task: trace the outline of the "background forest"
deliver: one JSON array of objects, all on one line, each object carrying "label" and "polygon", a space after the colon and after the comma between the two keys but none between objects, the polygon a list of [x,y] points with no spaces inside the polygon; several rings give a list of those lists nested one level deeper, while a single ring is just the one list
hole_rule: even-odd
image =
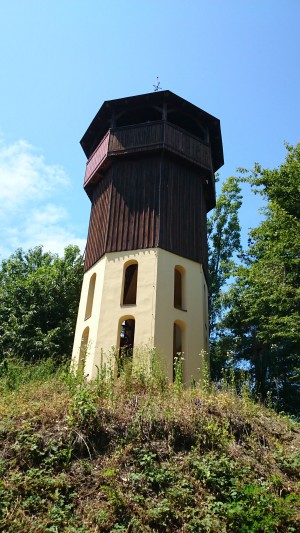
[{"label": "background forest", "polygon": [[[286,145],[286,159],[278,168],[271,170],[262,168],[256,163],[253,170],[239,169],[237,177],[229,177],[223,184],[216,206],[208,219],[209,255],[211,378],[218,383],[226,373],[235,374],[236,383],[246,380],[253,395],[261,400],[270,402],[278,410],[299,416],[300,394],[300,344],[299,321],[300,296],[300,144],[293,146]],[[12,358],[34,361],[51,357],[58,363],[70,358],[82,279],[83,259],[77,246],[67,246],[63,257],[44,251],[41,246],[25,252],[20,248],[6,260],[2,261],[0,273],[0,370],[2,374],[6,372]],[[242,248],[240,238],[239,210],[242,204],[242,189],[245,184],[264,199],[263,216],[258,226],[250,230],[247,249]]]}]

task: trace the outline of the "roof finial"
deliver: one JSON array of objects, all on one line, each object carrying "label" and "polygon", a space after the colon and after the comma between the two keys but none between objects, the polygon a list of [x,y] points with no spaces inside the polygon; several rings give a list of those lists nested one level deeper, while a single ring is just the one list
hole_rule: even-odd
[{"label": "roof finial", "polygon": [[160,83],[158,75],[156,79],[157,80],[156,83],[157,84],[152,86],[154,87],[154,92],[159,92],[157,91],[162,90],[162,87],[160,87]]}]

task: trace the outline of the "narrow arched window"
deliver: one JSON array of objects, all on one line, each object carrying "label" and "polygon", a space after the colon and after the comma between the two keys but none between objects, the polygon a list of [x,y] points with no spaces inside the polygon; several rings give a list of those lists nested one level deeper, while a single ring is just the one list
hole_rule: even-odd
[{"label": "narrow arched window", "polygon": [[82,335],[80,348],[78,366],[78,371],[84,371],[85,362],[86,360],[88,347],[89,333],[89,327],[86,327],[84,330]]},{"label": "narrow arched window", "polygon": [[137,290],[138,267],[138,263],[136,261],[125,264],[124,268],[123,285],[123,290],[122,305],[132,305],[136,304]]},{"label": "narrow arched window", "polygon": [[174,307],[178,309],[184,310],[186,309],[185,294],[185,272],[184,268],[180,266],[176,266],[174,270]]},{"label": "narrow arched window", "polygon": [[178,369],[178,365],[179,363],[183,371],[184,355],[184,327],[183,323],[175,321],[173,325],[173,382],[175,379],[176,369]]},{"label": "narrow arched window", "polygon": [[95,287],[96,279],[96,273],[95,273],[91,276],[89,284],[88,295],[86,305],[85,316],[85,320],[86,320],[91,317],[92,311],[93,303]]},{"label": "narrow arched window", "polygon": [[124,319],[123,317],[120,321],[119,328],[119,337],[118,364],[118,376],[121,370],[128,364],[132,364],[133,351],[134,347],[135,325],[135,319],[131,317]]}]

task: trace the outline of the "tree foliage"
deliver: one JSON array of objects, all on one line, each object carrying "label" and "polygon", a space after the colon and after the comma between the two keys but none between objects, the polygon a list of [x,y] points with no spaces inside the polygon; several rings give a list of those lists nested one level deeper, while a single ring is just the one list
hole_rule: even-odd
[{"label": "tree foliage", "polygon": [[215,208],[207,222],[208,238],[208,253],[209,311],[210,333],[211,339],[214,338],[216,322],[221,317],[223,296],[222,291],[226,283],[232,272],[234,264],[232,259],[235,253],[239,252],[241,248],[240,238],[239,209],[242,203],[241,189],[237,179],[233,177],[229,177],[222,185],[221,194],[218,196]]},{"label": "tree foliage", "polygon": [[254,380],[256,392],[264,398],[270,390],[278,403],[279,407],[295,412],[299,411],[297,404],[300,400],[300,363],[299,359],[300,345],[299,323],[300,297],[300,144],[294,147],[287,146],[287,156],[285,161],[277,170],[262,169],[257,163],[252,171],[240,179],[249,183],[255,194],[260,194],[268,202],[263,210],[264,219],[257,228],[251,230],[248,249],[242,256],[242,264],[236,267],[236,280],[226,297],[228,308],[228,312],[221,324],[223,331],[223,357],[230,344],[234,357],[248,360]]},{"label": "tree foliage", "polygon": [[74,246],[67,247],[62,258],[48,252],[43,252],[43,247],[39,246],[26,252],[20,248],[6,260],[2,261],[0,272],[0,359],[8,356],[21,357],[28,360],[34,360],[49,356],[60,358],[64,355],[70,355],[72,344],[82,281],[83,263],[78,247]]}]

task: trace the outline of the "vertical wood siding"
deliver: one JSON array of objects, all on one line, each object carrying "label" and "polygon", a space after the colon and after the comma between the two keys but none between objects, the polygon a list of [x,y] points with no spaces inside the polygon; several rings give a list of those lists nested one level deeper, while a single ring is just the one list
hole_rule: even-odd
[{"label": "vertical wood siding", "polygon": [[111,207],[108,225],[108,233],[106,251],[112,251],[131,250],[145,248],[152,248],[157,246],[158,240],[159,202],[159,192],[156,184],[157,180],[157,173],[159,166],[159,158],[146,158],[141,160],[121,161],[115,163],[111,169],[112,179],[112,184]]},{"label": "vertical wood siding", "polygon": [[106,242],[106,237],[110,203],[111,189],[112,185],[110,179],[106,178],[97,184],[93,192],[93,196],[87,241],[85,258],[84,271],[86,271],[101,258],[105,252]]},{"label": "vertical wood siding", "polygon": [[183,164],[176,163],[170,159],[164,161],[162,176],[161,195],[159,246],[162,248],[195,261],[206,264],[207,260],[206,214],[206,207],[204,198],[202,181],[199,173]]},{"label": "vertical wood siding", "polygon": [[86,253],[85,272],[107,252],[132,250],[159,247],[201,263],[207,272],[206,208],[201,177],[198,171],[177,161],[173,161],[171,157],[157,155],[150,157],[140,157],[136,159],[117,160],[108,170],[105,177],[94,189]]}]

